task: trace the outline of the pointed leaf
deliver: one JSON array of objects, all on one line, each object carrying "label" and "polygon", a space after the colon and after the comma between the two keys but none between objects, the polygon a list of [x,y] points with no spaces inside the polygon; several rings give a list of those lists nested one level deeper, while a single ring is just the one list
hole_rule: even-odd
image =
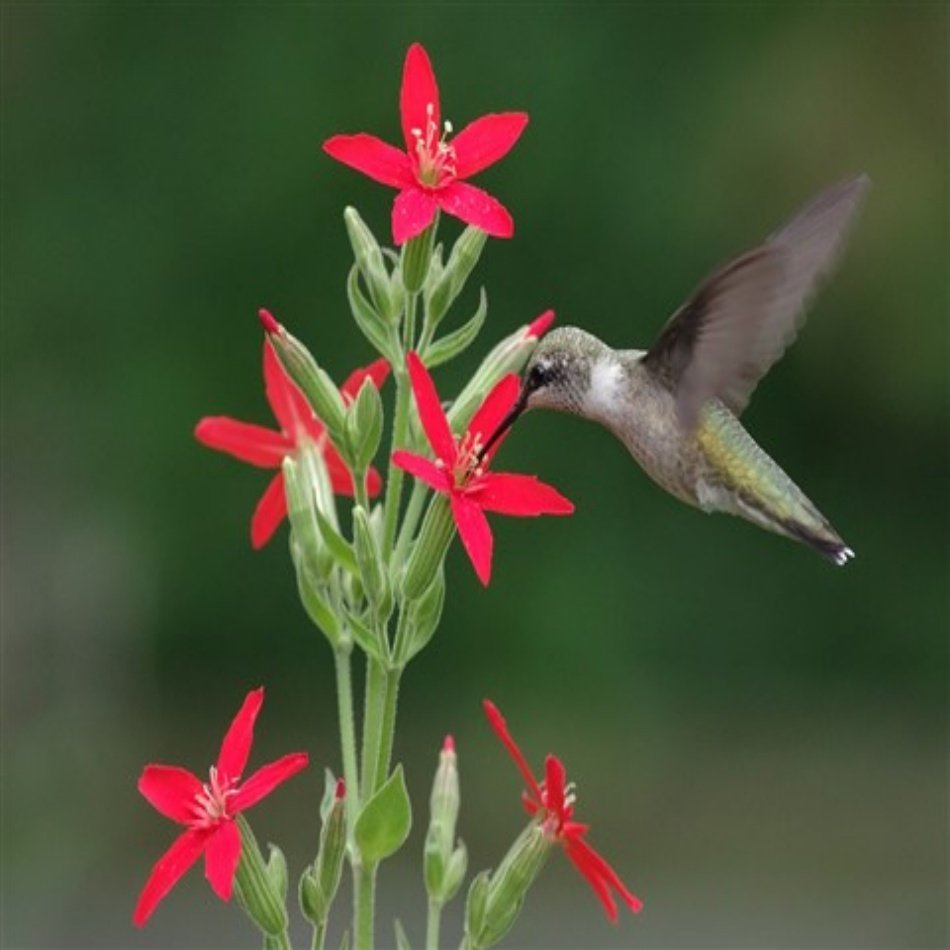
[{"label": "pointed leaf", "polygon": [[387,781],[370,799],[362,809],[355,823],[355,839],[363,860],[367,864],[376,864],[396,852],[405,841],[411,828],[411,807],[405,783],[402,766],[398,765]]},{"label": "pointed leaf", "polygon": [[484,288],[481,288],[478,308],[472,318],[457,329],[445,335],[431,344],[424,353],[424,361],[431,368],[453,359],[466,349],[476,338],[484,323],[487,315],[487,298]]},{"label": "pointed leaf", "polygon": [[405,932],[400,920],[397,917],[394,922],[394,926],[397,950],[411,950],[411,946]]},{"label": "pointed leaf", "polygon": [[358,326],[372,346],[391,363],[397,362],[399,358],[398,349],[382,317],[364,295],[359,284],[359,268],[354,263],[347,280],[347,295],[351,311]]}]

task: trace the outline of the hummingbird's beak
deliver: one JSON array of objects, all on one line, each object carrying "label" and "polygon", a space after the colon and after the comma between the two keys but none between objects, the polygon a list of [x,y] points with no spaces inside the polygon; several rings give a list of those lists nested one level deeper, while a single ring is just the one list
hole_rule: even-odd
[{"label": "hummingbird's beak", "polygon": [[527,402],[531,391],[527,385],[527,381],[523,381],[517,400],[492,433],[480,450],[477,456],[477,462],[480,463],[493,446],[510,428],[527,407]]}]

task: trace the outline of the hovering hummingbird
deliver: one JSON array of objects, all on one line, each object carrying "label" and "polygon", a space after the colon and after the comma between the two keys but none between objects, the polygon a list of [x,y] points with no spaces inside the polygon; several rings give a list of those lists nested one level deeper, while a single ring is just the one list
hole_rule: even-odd
[{"label": "hovering hummingbird", "polygon": [[526,409],[543,408],[571,413],[600,423],[613,433],[654,481],[678,498],[707,512],[719,511],[737,515],[764,528],[807,544],[840,566],[855,555],[812,502],[750,436],[739,420],[757,383],[790,344],[804,320],[804,307],[820,279],[829,271],[870,181],[864,174],[826,189],[765,242],[714,271],[670,318],[650,350],[615,350],[593,335],[573,326],[556,329],[543,337],[526,368],[518,401],[482,449],[482,454]]}]

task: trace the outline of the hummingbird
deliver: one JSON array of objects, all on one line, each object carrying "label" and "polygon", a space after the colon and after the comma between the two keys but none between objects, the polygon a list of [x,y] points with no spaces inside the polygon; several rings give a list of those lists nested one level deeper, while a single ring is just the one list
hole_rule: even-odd
[{"label": "hummingbird", "polygon": [[670,318],[649,350],[615,350],[589,332],[572,326],[555,329],[542,338],[524,371],[518,399],[480,451],[482,455],[527,409],[549,409],[573,414],[600,423],[616,436],[650,477],[673,496],[706,512],[726,512],[812,547],[840,567],[855,554],[793,480],[754,440],[739,420],[757,383],[790,345],[804,321],[806,303],[833,264],[870,182],[864,174],[830,187],[804,206],[790,221],[759,245],[713,271]]}]

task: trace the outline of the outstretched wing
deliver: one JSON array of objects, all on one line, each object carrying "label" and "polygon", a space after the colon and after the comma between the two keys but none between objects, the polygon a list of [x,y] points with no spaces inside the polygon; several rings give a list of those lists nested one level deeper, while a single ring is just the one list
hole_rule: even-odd
[{"label": "outstretched wing", "polygon": [[734,260],[707,278],[689,300],[671,317],[643,362],[675,391],[680,418],[686,426],[693,426],[702,404],[716,397],[738,415],[744,410],[757,383],[793,341],[805,317],[805,306],[820,280],[832,266],[870,179],[863,175],[838,184],[822,193],[760,246]]}]

